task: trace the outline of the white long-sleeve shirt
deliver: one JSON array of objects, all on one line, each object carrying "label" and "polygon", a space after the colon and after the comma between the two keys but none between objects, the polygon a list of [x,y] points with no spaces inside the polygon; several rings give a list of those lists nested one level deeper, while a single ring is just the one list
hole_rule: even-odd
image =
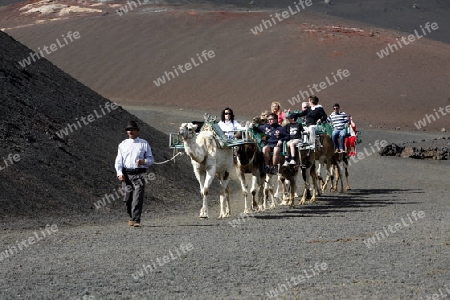
[{"label": "white long-sleeve shirt", "polygon": [[[154,160],[150,146],[146,140],[136,137],[138,138],[133,139],[129,138],[121,142],[118,147],[118,153],[115,162],[115,168],[118,176],[123,175],[123,168],[129,169],[142,168],[148,168],[152,163],[153,165]],[[136,162],[139,159],[145,159],[145,164],[140,165],[138,166]]]},{"label": "white long-sleeve shirt", "polygon": [[245,130],[245,127],[242,127],[235,119],[234,122],[232,122],[227,120],[224,122],[222,121],[218,122],[218,124],[221,129],[229,139],[234,139],[234,131],[241,130]]}]

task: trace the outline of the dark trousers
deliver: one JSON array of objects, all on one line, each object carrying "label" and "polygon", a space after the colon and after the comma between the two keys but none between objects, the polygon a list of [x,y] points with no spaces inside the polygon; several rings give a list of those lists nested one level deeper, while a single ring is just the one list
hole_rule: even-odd
[{"label": "dark trousers", "polygon": [[130,217],[130,219],[136,222],[140,222],[141,215],[143,206],[144,195],[145,185],[144,177],[145,173],[135,175],[125,174],[125,181],[122,182],[122,188],[125,192],[124,201],[126,205],[127,211]]}]

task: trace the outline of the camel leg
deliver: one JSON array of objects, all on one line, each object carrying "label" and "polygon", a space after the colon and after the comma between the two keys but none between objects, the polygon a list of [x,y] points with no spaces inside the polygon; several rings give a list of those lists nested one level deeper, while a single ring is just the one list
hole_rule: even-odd
[{"label": "camel leg", "polygon": [[331,183],[330,192],[334,192],[337,191],[337,187],[339,178],[339,168],[337,164],[335,164],[332,166],[331,177]]},{"label": "camel leg", "polygon": [[215,166],[209,168],[206,172],[206,174],[202,193],[203,197],[203,204],[202,208],[200,212],[200,218],[209,218],[208,212],[207,197],[209,191],[209,187],[211,184],[213,180],[216,168],[215,169]]},{"label": "camel leg", "polygon": [[[319,163],[317,168],[317,172],[319,181],[319,185],[320,183],[322,187],[322,192],[324,188],[325,186],[326,188],[326,180],[323,179],[322,174],[322,167],[324,163],[323,159],[319,159]],[[326,179],[328,178],[327,176]]]},{"label": "camel leg", "polygon": [[200,218],[209,218],[208,214],[207,197],[207,191],[208,190],[204,189],[203,194],[203,203],[202,207],[200,211]]},{"label": "camel leg", "polygon": [[268,192],[264,186],[262,196],[262,203],[259,207],[259,211],[265,211],[267,208],[267,201],[269,197]]},{"label": "camel leg", "polygon": [[223,186],[221,186],[220,191],[220,212],[218,218],[219,219],[224,218],[226,217],[225,206],[225,195],[224,197],[225,189],[224,191]]},{"label": "camel leg", "polygon": [[221,218],[230,217],[229,193],[228,184],[229,180],[229,176],[226,174],[219,174],[220,182],[220,213],[218,218],[221,219]]},{"label": "camel leg", "polygon": [[286,184],[285,190],[285,198],[282,200],[286,199],[285,203],[286,202],[288,206],[293,207],[294,207],[294,201],[293,203],[294,197],[294,193],[296,193],[292,190],[295,185],[294,180],[288,180],[284,183]]},{"label": "camel leg", "polygon": [[304,205],[306,202],[306,196],[308,188],[306,187],[305,187],[303,192],[302,197],[299,203],[300,205]]},{"label": "camel leg", "polygon": [[339,162],[338,165],[338,177],[340,185],[340,193],[344,193],[345,192],[344,189],[344,181],[342,171],[343,173],[342,167],[341,169],[342,162]]},{"label": "camel leg", "polygon": [[295,187],[294,194],[294,198],[300,197],[299,196],[299,195],[297,191],[297,190],[300,185],[301,169],[302,168],[299,168],[297,174],[294,179],[295,181],[294,183]]},{"label": "camel leg", "polygon": [[294,206],[294,202],[296,189],[296,182],[295,177],[293,181],[292,179],[290,182],[290,197],[289,202],[291,203],[289,203],[291,208],[295,207]]},{"label": "camel leg", "polygon": [[273,188],[271,188],[271,194],[270,192],[271,198],[271,204],[269,208],[272,209],[276,208],[276,200],[279,196],[278,197],[274,195],[279,195],[280,194],[279,189],[280,191],[280,185],[281,181],[278,179],[278,175],[276,180],[277,182],[277,186],[275,192],[275,194],[273,192]]},{"label": "camel leg", "polygon": [[329,166],[327,172],[328,172],[331,184],[330,191],[334,191],[337,189],[332,187],[335,187],[335,184],[336,177],[333,164],[331,162]]},{"label": "camel leg", "polygon": [[267,209],[268,193],[268,188],[266,188],[267,183],[264,183],[263,193],[263,197],[262,210],[260,211],[265,211]]},{"label": "camel leg", "polygon": [[[252,210],[257,210],[258,208],[258,202],[257,200],[258,194],[261,188],[261,184],[258,179],[260,177],[254,176],[252,176],[252,186],[250,191],[252,196]],[[245,211],[244,212],[245,214]]]},{"label": "camel leg", "polygon": [[338,184],[340,184],[340,193],[344,193],[344,190],[343,181],[341,169],[339,165],[339,163],[336,167],[337,172],[336,179],[335,191],[339,190],[338,189]]},{"label": "camel leg", "polygon": [[205,190],[204,185],[204,184],[206,176],[205,177],[205,172],[200,171],[199,166],[198,164],[198,167],[194,166],[194,173],[200,187],[200,191],[202,198],[203,203],[202,207],[200,211],[200,218],[208,218],[208,214],[207,199],[208,189],[206,188]]},{"label": "camel leg", "polygon": [[288,181],[286,180],[282,180],[281,184],[282,192],[282,196],[280,205],[289,205],[289,199],[287,195],[288,195],[288,189],[286,188],[288,184]]},{"label": "camel leg", "polygon": [[311,174],[310,174],[312,181],[313,188],[312,191],[312,195],[310,201],[310,203],[312,203],[316,201],[316,194],[318,186],[318,179],[317,175],[314,164],[313,167],[311,169]]},{"label": "camel leg", "polygon": [[[322,177],[321,178],[321,173],[318,172],[318,178],[319,176],[318,184],[321,185],[320,188],[322,192],[325,192],[328,185],[328,183],[330,180],[331,178],[331,184],[332,182],[333,176],[332,171],[332,167],[331,163],[327,161],[326,164],[326,176],[324,181]],[[320,164],[319,165],[320,167]]]},{"label": "camel leg", "polygon": [[348,178],[349,176],[348,170],[346,167],[345,169],[346,185],[346,189],[347,191],[352,189],[350,188],[352,187],[350,187]]},{"label": "camel leg", "polygon": [[225,216],[223,217],[230,217],[231,215],[230,205],[229,194],[229,186],[228,188],[229,179],[225,179],[223,185],[224,185],[225,197]]},{"label": "camel leg", "polygon": [[300,200],[299,204],[302,205],[304,205],[306,202],[307,192],[310,188],[309,177],[310,177],[308,168],[303,170],[306,173],[304,179],[305,182],[304,183],[305,185],[301,200]]},{"label": "camel leg", "polygon": [[245,174],[241,171],[239,172],[238,173],[238,178],[240,182],[241,186],[241,188],[244,198],[244,214],[248,214],[249,212],[248,205],[247,200],[248,202],[248,190],[245,181]]},{"label": "camel leg", "polygon": [[272,193],[274,192],[270,189],[272,189],[270,185],[270,175],[268,174],[266,174],[266,176],[264,184],[264,193],[263,210],[264,210],[268,209],[267,200],[268,202],[269,194],[272,196],[272,201],[273,203],[273,198]]},{"label": "camel leg", "polygon": [[263,206],[262,204],[264,200],[263,201],[264,193],[262,186],[257,192],[255,196],[257,201],[257,207],[256,205],[255,210],[259,212],[263,211]]}]

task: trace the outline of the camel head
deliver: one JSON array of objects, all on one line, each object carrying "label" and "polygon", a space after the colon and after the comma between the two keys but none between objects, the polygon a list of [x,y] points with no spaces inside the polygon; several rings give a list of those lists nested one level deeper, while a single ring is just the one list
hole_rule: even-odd
[{"label": "camel head", "polygon": [[195,133],[198,126],[198,125],[191,123],[182,123],[180,127],[179,134],[180,137],[185,140],[190,139],[194,137],[196,133]]}]

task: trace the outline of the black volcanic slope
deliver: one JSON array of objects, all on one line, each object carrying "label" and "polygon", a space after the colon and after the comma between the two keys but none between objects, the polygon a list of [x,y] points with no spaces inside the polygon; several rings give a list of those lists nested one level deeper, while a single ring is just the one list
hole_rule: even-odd
[{"label": "black volcanic slope", "polygon": [[[40,59],[24,69],[17,62],[28,56],[31,50],[0,31],[0,192],[0,221],[23,219],[74,218],[74,215],[83,216],[89,221],[106,217],[111,213],[125,214],[120,199],[109,208],[95,209],[93,203],[101,199],[105,193],[113,193],[118,187],[114,167],[114,163],[118,143],[127,137],[124,128],[130,119],[136,119],[141,125],[141,137],[150,142],[156,161],[162,161],[172,157],[172,152],[168,147],[167,136],[144,123],[120,107],[109,112],[104,107],[111,102],[80,83],[44,59]],[[176,164],[170,163],[152,166],[150,172],[155,172],[155,180],[148,185],[145,208],[153,211],[169,209],[175,205],[178,209],[198,198],[197,184],[194,178],[192,169],[186,158],[180,158]],[[73,124],[71,132],[61,138],[57,133],[66,127],[68,123]]]}]

